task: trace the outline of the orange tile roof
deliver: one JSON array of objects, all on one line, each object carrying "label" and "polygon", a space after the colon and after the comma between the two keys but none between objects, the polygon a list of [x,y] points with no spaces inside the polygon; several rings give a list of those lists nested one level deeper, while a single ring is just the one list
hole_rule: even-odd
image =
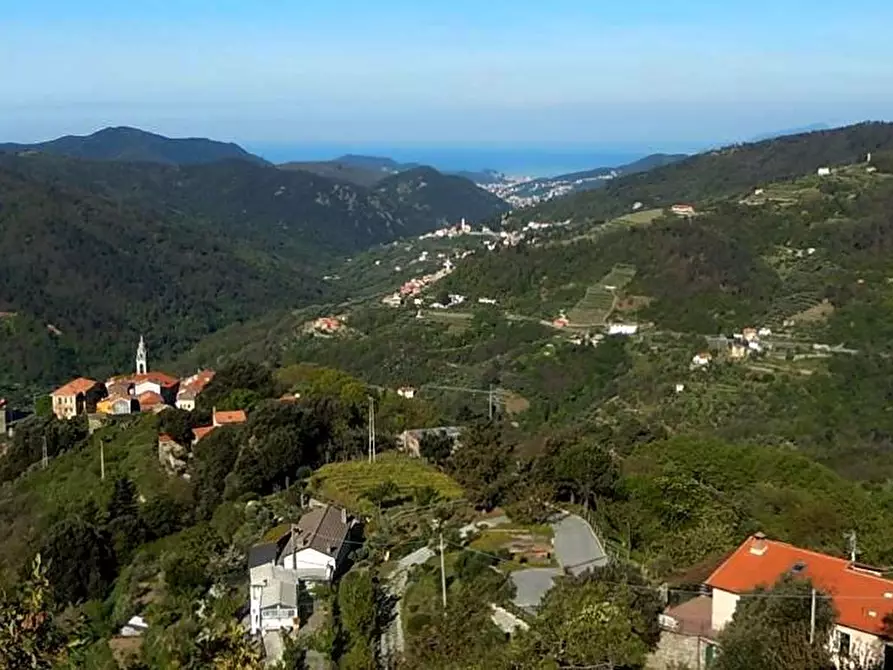
[{"label": "orange tile roof", "polygon": [[[790,572],[794,565],[800,563],[804,566],[797,574],[812,581],[817,587],[831,595],[839,615],[838,622],[845,626],[877,635],[884,633],[884,616],[893,611],[893,580],[886,579],[859,569],[850,561],[803,549],[784,543],[753,536],[744,542],[705,582],[713,588],[738,594],[749,592],[760,586],[771,586],[783,575]],[[765,550],[761,555],[750,550],[759,551],[762,542]]]},{"label": "orange tile roof", "polygon": [[244,410],[237,410],[233,411],[214,411],[214,422],[217,424],[224,424],[243,423],[247,421],[247,417]]},{"label": "orange tile roof", "polygon": [[141,409],[152,407],[159,404],[164,404],[165,400],[161,395],[152,391],[146,391],[137,397]]},{"label": "orange tile roof", "polygon": [[55,390],[51,395],[56,396],[75,396],[82,393],[85,393],[94,387],[98,382],[88,378],[81,377],[74,380]]},{"label": "orange tile roof", "polygon": [[197,427],[193,429],[194,439],[195,443],[199,441],[205,437],[211,432],[216,429],[216,426],[207,426]]},{"label": "orange tile roof", "polygon": [[159,443],[166,442],[174,442],[173,438],[169,435],[165,433],[161,433],[160,435],[159,433],[158,439]]},{"label": "orange tile roof", "polygon": [[114,384],[136,384],[147,381],[159,384],[160,386],[169,387],[179,384],[179,378],[158,371],[154,371],[143,374],[121,375],[113,377],[108,380],[107,385]]}]

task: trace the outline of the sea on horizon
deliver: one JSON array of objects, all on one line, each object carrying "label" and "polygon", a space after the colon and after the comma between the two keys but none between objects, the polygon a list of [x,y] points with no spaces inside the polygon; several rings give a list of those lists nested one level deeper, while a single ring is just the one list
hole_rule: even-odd
[{"label": "sea on horizon", "polygon": [[417,163],[431,166],[442,171],[467,171],[494,170],[512,177],[549,177],[596,168],[621,166],[653,153],[686,151],[677,147],[639,147],[618,149],[581,146],[530,147],[518,146],[505,147],[483,146],[475,147],[407,145],[352,145],[328,143],[255,143],[247,142],[242,145],[247,149],[274,163],[294,161],[322,161],[331,160],[347,154],[386,157],[401,163]]}]

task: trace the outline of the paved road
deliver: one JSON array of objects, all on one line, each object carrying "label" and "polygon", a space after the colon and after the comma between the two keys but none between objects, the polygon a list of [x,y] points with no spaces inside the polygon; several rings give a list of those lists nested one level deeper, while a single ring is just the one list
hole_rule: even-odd
[{"label": "paved road", "polygon": [[380,656],[385,668],[394,667],[404,648],[404,641],[401,610],[403,597],[407,587],[407,578],[409,570],[413,567],[425,563],[435,555],[434,551],[426,546],[397,561],[397,567],[388,579],[386,590],[396,601],[392,618],[380,639]]},{"label": "paved road", "polygon": [[600,567],[607,564],[608,558],[603,546],[588,523],[577,515],[562,515],[551,524],[554,532],[554,553],[561,568],[538,568],[514,572],[511,577],[516,586],[516,595],[512,602],[530,612],[534,612],[557,576],[561,575],[565,570],[576,576],[594,567]]},{"label": "paved road", "polygon": [[563,569],[570,571],[573,575],[578,575],[594,567],[602,567],[608,564],[607,555],[603,546],[591,527],[584,519],[575,515],[567,515],[551,525],[555,533],[554,544],[556,558]]}]

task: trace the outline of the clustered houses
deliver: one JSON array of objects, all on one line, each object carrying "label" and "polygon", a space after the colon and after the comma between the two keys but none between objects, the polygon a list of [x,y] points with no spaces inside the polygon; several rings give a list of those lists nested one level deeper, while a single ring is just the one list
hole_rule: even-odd
[{"label": "clustered houses", "polygon": [[836,665],[843,669],[856,659],[865,667],[893,668],[893,648],[889,644],[885,617],[893,612],[893,580],[883,578],[880,570],[849,560],[826,555],[768,539],[760,532],[748,539],[710,575],[704,585],[705,594],[666,610],[660,619],[662,629],[661,642],[650,667],[666,668],[676,663],[693,667],[708,667],[717,650],[717,634],[731,622],[739,600],[760,587],[771,587],[784,575],[809,579],[817,589],[832,599],[837,618],[830,644]]},{"label": "clustered houses", "polygon": [[250,549],[248,558],[250,582],[250,626],[252,634],[284,629],[291,630],[300,627],[299,593],[304,587],[319,583],[330,583],[346,558],[356,520],[350,517],[345,509],[330,505],[321,505],[304,514],[296,524],[284,524],[267,533],[263,541]]},{"label": "clustered houses", "polygon": [[60,419],[70,419],[87,411],[88,397],[96,404],[96,412],[108,415],[124,415],[141,412],[158,411],[174,406],[189,410],[194,409],[196,397],[213,377],[215,372],[209,370],[203,371],[183,380],[163,372],[148,370],[148,360],[145,342],[141,336],[136,355],[136,370],[134,374],[113,376],[104,383],[82,377],[71,381],[51,393],[53,414]]}]

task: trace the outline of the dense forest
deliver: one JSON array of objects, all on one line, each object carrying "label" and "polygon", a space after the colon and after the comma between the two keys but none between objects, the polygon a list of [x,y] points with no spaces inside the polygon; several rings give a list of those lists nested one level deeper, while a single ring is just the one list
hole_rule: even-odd
[{"label": "dense forest", "polygon": [[108,127],[87,136],[67,136],[48,141],[31,144],[0,143],[0,152],[12,153],[25,152],[37,152],[93,160],[160,163],[178,165],[201,164],[233,159],[263,164],[264,160],[246,151],[236,144],[220,142],[202,138],[170,138],[129,127]]},{"label": "dense forest", "polygon": [[63,156],[0,154],[0,246],[6,259],[0,270],[0,350],[2,395],[59,382],[74,372],[103,375],[126,364],[135,339],[144,332],[158,356],[177,354],[204,336],[234,322],[258,317],[270,311],[338,298],[343,295],[320,279],[333,259],[373,244],[433,229],[454,218],[492,215],[505,205],[467,181],[426,171],[424,183],[383,183],[374,192],[309,174],[233,160],[204,165],[173,166],[147,163],[78,161]]}]

